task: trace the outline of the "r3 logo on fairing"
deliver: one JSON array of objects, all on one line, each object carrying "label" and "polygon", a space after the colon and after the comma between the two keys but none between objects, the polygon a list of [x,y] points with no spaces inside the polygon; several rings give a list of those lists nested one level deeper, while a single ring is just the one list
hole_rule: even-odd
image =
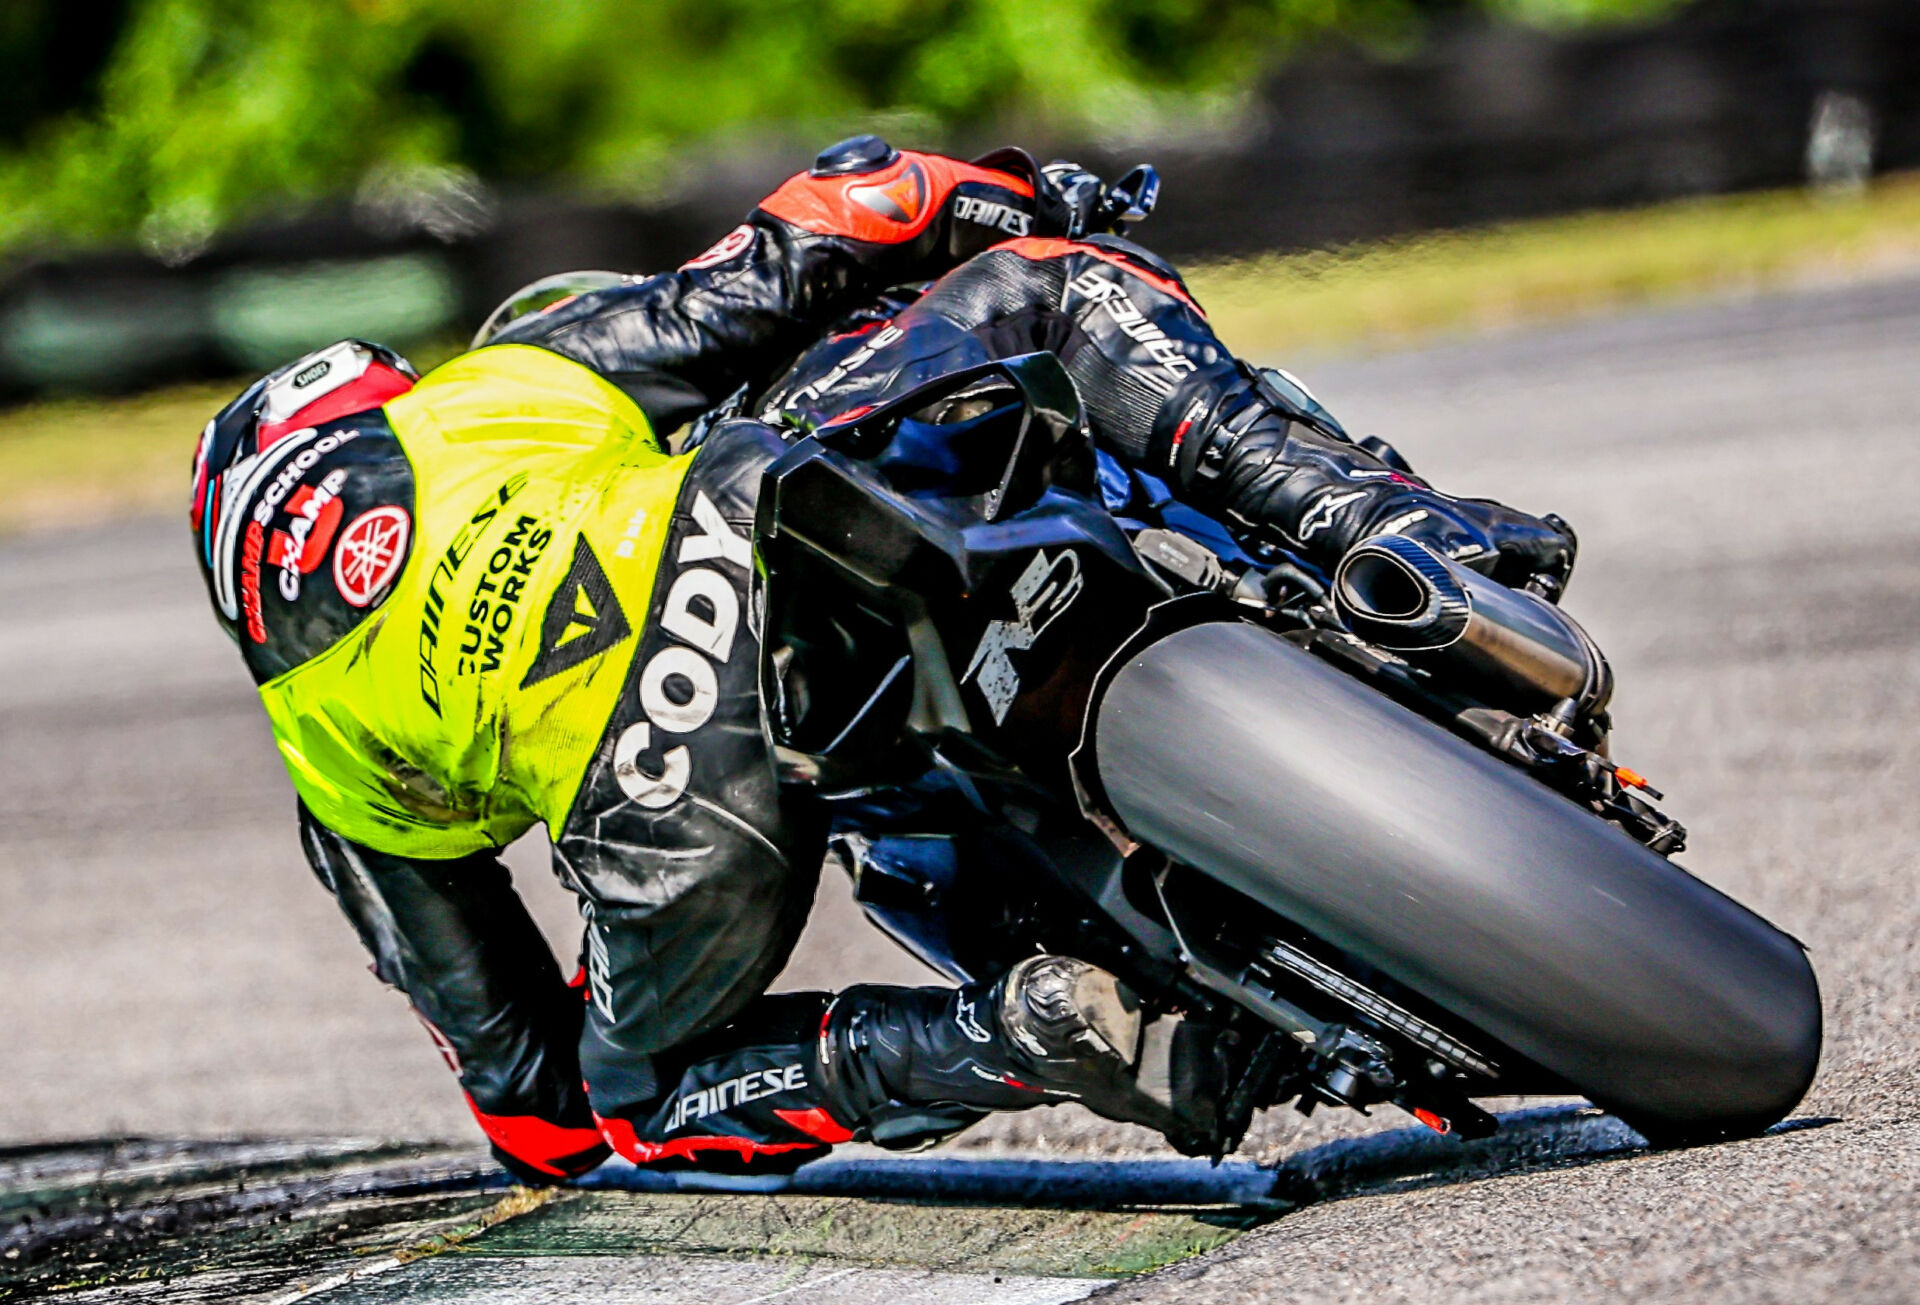
[{"label": "r3 logo on fairing", "polygon": [[[674,579],[660,614],[661,629],[683,642],[662,647],[649,658],[636,681],[640,704],[647,718],[626,728],[616,741],[613,753],[614,775],[622,791],[642,808],[663,810],[682,798],[691,777],[692,756],[685,743],[666,750],[659,775],[649,774],[639,762],[650,746],[654,727],[671,734],[691,734],[709,721],[719,702],[716,665],[729,661],[741,618],[741,602],[733,583],[715,567],[687,565],[710,561],[731,563],[750,575],[752,566],[751,541],[733,528],[704,492],[698,492],[691,510],[698,529],[682,538],[674,560],[684,568]],[[677,683],[683,696],[677,699],[667,693],[669,683]],[[705,614],[695,609],[696,600],[703,603]]]},{"label": "r3 logo on fairing", "polygon": [[1010,590],[1016,613],[1014,620],[999,619],[989,622],[960,682],[975,680],[997,724],[1002,724],[1021,686],[1010,653],[1031,648],[1050,624],[1076,600],[1085,585],[1077,555],[1070,549],[1062,549],[1050,555],[1044,550],[1038,551]]}]

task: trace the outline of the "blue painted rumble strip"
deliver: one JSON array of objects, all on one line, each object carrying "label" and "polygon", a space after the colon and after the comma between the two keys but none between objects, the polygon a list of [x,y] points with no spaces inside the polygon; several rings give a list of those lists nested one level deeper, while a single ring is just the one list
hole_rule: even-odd
[{"label": "blue painted rumble strip", "polygon": [[1117,1206],[1266,1206],[1274,1204],[1275,1171],[1240,1161],[1215,1166],[1203,1160],[1068,1161],[926,1158],[828,1160],[815,1161],[791,1175],[749,1177],[687,1172],[662,1172],[611,1163],[575,1182],[577,1188],[658,1193],[745,1193],[909,1199],[928,1202],[1076,1208],[1109,1208]]}]

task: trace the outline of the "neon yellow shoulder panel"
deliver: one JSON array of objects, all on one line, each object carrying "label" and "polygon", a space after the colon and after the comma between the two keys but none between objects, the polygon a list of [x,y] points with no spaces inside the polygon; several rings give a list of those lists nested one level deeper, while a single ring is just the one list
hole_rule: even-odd
[{"label": "neon yellow shoulder panel", "polygon": [[583,366],[530,346],[495,346],[461,356],[430,373],[384,410],[412,465],[416,492],[412,551],[391,595],[368,620],[327,652],[261,687],[262,696],[297,792],[322,823],[353,840],[392,854],[445,858],[507,844],[540,820],[556,831],[563,823],[617,699],[642,627],[675,501],[693,456],[670,457],[661,450],[641,411],[617,388]]}]

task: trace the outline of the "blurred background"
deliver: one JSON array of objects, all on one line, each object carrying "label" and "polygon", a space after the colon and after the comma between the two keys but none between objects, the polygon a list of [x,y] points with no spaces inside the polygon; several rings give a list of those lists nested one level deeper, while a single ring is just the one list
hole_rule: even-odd
[{"label": "blurred background", "polygon": [[172,490],[161,473],[216,390],[176,387],[248,376],[350,333],[444,358],[511,289],[560,268],[663,269],[688,258],[827,142],[860,130],[965,155],[1010,142],[1113,174],[1146,159],[1164,172],[1163,203],[1141,237],[1190,268],[1228,343],[1300,355],[1913,259],[1920,189],[1886,175],[1920,164],[1920,8],[1905,0],[1358,0],[551,0],[322,0],[290,6],[233,0],[12,0],[0,9],[0,402],[160,391],[145,405],[16,409],[0,453],[0,529],[113,507],[157,507]]},{"label": "blurred background", "polygon": [[[703,248],[826,143],[861,130],[965,155],[1012,142],[1113,175],[1142,160],[1162,169],[1163,202],[1137,236],[1178,261],[1235,351],[1303,372],[1350,428],[1386,434],[1442,485],[1568,514],[1584,539],[1572,606],[1616,660],[1624,756],[1667,789],[1700,850],[1688,864],[1814,943],[1833,1002],[1835,1036],[1818,1108],[1892,1116],[1920,1008],[1911,920],[1912,766],[1920,762],[1919,537],[1904,487],[1920,470],[1913,360],[1920,345],[1920,176],[1920,41],[1920,4],[1901,0],[307,0],[8,0],[0,6],[0,1142],[107,1133],[351,1132],[471,1137],[458,1094],[402,1003],[369,978],[353,935],[300,861],[289,790],[239,662],[209,621],[183,529],[188,462],[201,424],[251,376],[349,333],[389,342],[428,365],[455,352],[494,303],[527,280],[566,268],[669,269]],[[832,876],[789,984],[925,977],[856,919]],[[512,862],[564,956],[579,928],[532,846]],[[1106,1145],[1041,1111],[990,1136]],[[1292,1146],[1306,1126],[1290,1115],[1255,1141]]]},{"label": "blurred background", "polygon": [[[456,338],[513,287],[563,266],[665,269],[690,256],[826,142],[863,130],[964,155],[1010,142],[1112,173],[1147,158],[1164,171],[1164,204],[1142,236],[1177,260],[1342,248],[1428,231],[1815,183],[1856,191],[1875,173],[1920,164],[1920,9],[1905,0],[1084,0],[551,0],[324,0],[288,6],[233,0],[8,0],[0,25],[0,394],[91,393],[256,371],[351,332],[408,345]],[[1722,223],[1726,260],[1780,258],[1779,251],[1744,250]]]}]

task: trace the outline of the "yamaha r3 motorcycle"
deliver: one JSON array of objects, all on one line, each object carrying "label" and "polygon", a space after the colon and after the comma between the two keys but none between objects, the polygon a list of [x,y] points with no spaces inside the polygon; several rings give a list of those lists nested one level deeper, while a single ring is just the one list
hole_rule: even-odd
[{"label": "yamaha r3 motorcycle", "polygon": [[[1079,955],[1122,976],[1148,1006],[1221,1023],[1234,1084],[1214,1154],[1234,1148],[1256,1110],[1277,1104],[1402,1107],[1438,1131],[1484,1136],[1497,1122],[1474,1099],[1521,1094],[1581,1094],[1662,1143],[1754,1133],[1785,1117],[1810,1085],[1822,1042],[1814,972],[1797,941],[1670,861],[1685,832],[1649,802],[1660,796],[1606,754],[1609,668],[1588,636],[1555,605],[1549,578],[1512,591],[1398,536],[1368,540],[1327,577],[1286,556],[1249,557],[1216,524],[1171,504],[1160,521],[1116,520],[1099,496],[1097,462],[1073,384],[1052,354],[1035,354],[958,373],[802,440],[765,473],[758,529],[767,582],[765,688],[787,777],[813,785],[836,810],[836,848],[869,915],[915,955],[958,982],[992,977],[1039,950]],[[1301,390],[1298,417],[1330,420]]]}]

